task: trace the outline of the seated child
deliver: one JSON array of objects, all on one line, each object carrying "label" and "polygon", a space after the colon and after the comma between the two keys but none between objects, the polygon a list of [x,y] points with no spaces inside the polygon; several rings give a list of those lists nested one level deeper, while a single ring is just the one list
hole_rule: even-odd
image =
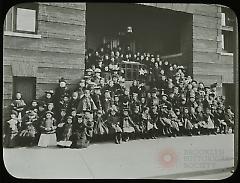
[{"label": "seated child", "polygon": [[229,128],[230,126],[232,129],[232,133],[234,133],[234,114],[231,110],[231,109],[230,105],[226,110],[225,116],[226,122]]},{"label": "seated child", "polygon": [[169,117],[171,120],[172,130],[171,128],[172,134],[175,138],[179,132],[179,128],[178,123],[179,121],[177,116],[174,112],[172,108],[173,107],[169,107]]},{"label": "seated child", "polygon": [[77,114],[78,119],[76,124],[73,124],[72,135],[70,139],[72,142],[71,146],[69,147],[74,148],[87,148],[89,144],[89,140],[87,140],[86,131],[86,127],[84,123],[83,122],[83,115],[81,114]]},{"label": "seated child", "polygon": [[159,123],[158,121],[159,119],[158,108],[155,104],[154,106],[153,104],[152,109],[150,112],[151,121],[153,126],[151,130],[150,128],[149,134],[150,132],[150,137],[154,139],[156,139],[157,135],[158,128],[157,125]]},{"label": "seated child", "polygon": [[202,111],[202,107],[200,106],[199,105],[196,109],[196,118],[198,125],[198,129],[199,127],[200,134],[207,134],[207,124],[204,118],[204,115]]},{"label": "seated child", "polygon": [[101,141],[103,136],[108,134],[108,129],[106,125],[105,126],[105,121],[102,116],[103,115],[102,110],[98,110],[97,115],[94,121],[94,135],[96,138],[96,140],[100,140]]},{"label": "seated child", "polygon": [[63,127],[67,120],[66,109],[62,108],[64,109],[61,109],[60,116],[57,122],[56,134],[57,140],[58,141],[62,140],[61,139],[64,128],[65,127]]},{"label": "seated child", "polygon": [[6,147],[13,147],[17,146],[17,137],[19,129],[19,124],[18,117],[17,119],[18,114],[17,112],[13,110],[11,113],[11,119],[6,122],[5,131],[6,135],[5,139]]},{"label": "seated child", "polygon": [[182,121],[184,125],[184,129],[186,133],[186,135],[191,136],[192,136],[192,132],[193,126],[190,120],[191,120],[188,107],[184,107],[182,118]]},{"label": "seated child", "polygon": [[215,134],[216,135],[214,123],[214,116],[213,116],[209,107],[206,107],[204,117],[204,121],[206,121],[207,127],[208,135],[213,134]]},{"label": "seated child", "polygon": [[90,142],[93,136],[93,129],[94,125],[93,118],[93,113],[92,115],[91,111],[87,110],[86,109],[84,113],[85,113],[83,118],[83,122],[86,127],[86,136],[88,141]]},{"label": "seated child", "polygon": [[184,126],[181,120],[181,113],[179,108],[175,108],[175,115],[176,115],[174,119],[174,121],[176,121],[178,125],[179,131],[178,130],[178,135],[182,136],[184,132]]},{"label": "seated child", "polygon": [[215,118],[215,123],[217,127],[218,125],[219,129],[219,133],[222,134],[222,133],[226,134],[227,132],[227,125],[223,109],[219,107],[218,107],[216,112],[214,116]]},{"label": "seated child", "polygon": [[190,107],[190,120],[193,125],[193,129],[192,130],[195,135],[200,135],[200,133],[198,121],[196,116],[195,109],[194,107]]},{"label": "seated child", "polygon": [[163,129],[162,134],[163,135],[165,136],[166,135],[170,137],[172,136],[172,130],[171,132],[172,125],[168,110],[167,111],[167,107],[166,105],[162,105],[160,108],[160,112],[159,116],[160,114],[159,122],[159,126],[161,126],[160,129]]},{"label": "seated child", "polygon": [[134,133],[135,131],[134,126],[135,128],[135,125],[129,115],[128,110],[129,110],[128,108],[124,108],[123,112],[123,116],[121,121],[121,125],[123,132],[123,136],[124,134],[123,138],[124,138],[123,140],[127,142],[128,140],[129,142],[129,138],[130,134]]},{"label": "seated child", "polygon": [[54,117],[53,119],[53,112],[49,111],[47,111],[46,114],[46,118],[44,118],[40,127],[41,129],[41,133],[40,138],[38,144],[39,148],[40,147],[57,146],[56,133],[56,121]]},{"label": "seated child", "polygon": [[70,141],[70,138],[72,134],[72,125],[73,127],[72,120],[73,117],[72,116],[68,116],[67,119],[66,123],[63,126],[63,131],[61,140],[58,143],[57,141],[57,146],[62,147],[70,147],[72,143],[72,141]]},{"label": "seated child", "polygon": [[[12,110],[14,110],[18,112],[18,116],[17,117],[20,121],[20,123],[23,116],[26,105],[26,104],[22,98],[22,96],[20,92],[17,92],[16,95],[16,99],[12,101],[14,102],[11,103]],[[20,125],[21,127],[21,122]]]},{"label": "seated child", "polygon": [[136,137],[143,137],[143,133],[144,127],[142,122],[140,110],[139,106],[135,106],[135,107],[131,116],[131,120],[132,119],[134,124],[136,125],[135,128],[136,133]]},{"label": "seated child", "polygon": [[115,142],[116,144],[120,144],[122,139],[122,130],[120,126],[120,120],[117,114],[116,115],[116,110],[115,110],[111,108],[110,109],[110,113],[107,119],[107,124],[109,131],[110,134],[114,134],[115,138],[114,136]]},{"label": "seated child", "polygon": [[38,120],[37,113],[36,114],[33,110],[29,110],[26,115],[23,117],[23,121],[21,129],[22,129],[20,133],[19,134],[19,140],[21,141],[21,145],[25,146],[25,145],[29,146],[33,146],[35,141],[35,137],[37,132],[34,126],[34,125],[37,121]]}]

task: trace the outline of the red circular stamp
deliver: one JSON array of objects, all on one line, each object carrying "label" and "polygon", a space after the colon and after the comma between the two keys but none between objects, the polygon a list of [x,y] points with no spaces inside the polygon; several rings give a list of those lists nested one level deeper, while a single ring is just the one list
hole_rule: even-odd
[{"label": "red circular stamp", "polygon": [[163,149],[160,153],[160,164],[165,168],[171,168],[175,166],[176,165],[177,157],[175,150],[171,148],[165,148],[167,149]]}]

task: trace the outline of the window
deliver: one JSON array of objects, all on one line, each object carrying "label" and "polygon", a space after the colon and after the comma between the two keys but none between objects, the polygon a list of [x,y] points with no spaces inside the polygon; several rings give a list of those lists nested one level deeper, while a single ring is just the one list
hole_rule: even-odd
[{"label": "window", "polygon": [[221,36],[222,44],[222,53],[233,53],[234,51],[234,34],[233,30],[235,25],[235,15],[232,10],[227,7],[221,7],[221,26],[222,32]]},{"label": "window", "polygon": [[222,30],[222,51],[226,53],[233,53],[234,49],[234,46],[233,33],[229,31]]},{"label": "window", "polygon": [[234,25],[235,19],[234,21],[235,17],[235,16],[232,10],[226,7],[222,7],[221,10],[221,25],[224,26],[228,26],[233,27]]},{"label": "window", "polygon": [[141,65],[142,64],[136,63],[129,62],[131,63],[129,63],[125,62],[123,63],[122,63],[120,67],[124,70],[124,74],[125,74],[124,76],[126,80],[127,81],[131,81],[140,79],[139,78],[139,69]]},{"label": "window", "polygon": [[23,33],[27,33],[36,34],[37,32],[37,15],[38,7],[36,3],[25,3],[23,4],[19,4],[11,8],[8,12],[5,19],[4,26],[4,30],[6,31]]}]

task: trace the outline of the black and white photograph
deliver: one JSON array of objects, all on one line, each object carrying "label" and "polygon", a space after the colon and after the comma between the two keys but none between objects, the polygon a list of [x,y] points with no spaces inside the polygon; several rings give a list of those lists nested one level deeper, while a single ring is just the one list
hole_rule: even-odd
[{"label": "black and white photograph", "polygon": [[4,167],[10,176],[20,179],[158,179],[187,180],[219,180],[228,178],[235,174],[238,160],[239,113],[238,104],[239,95],[238,64],[239,51],[238,42],[238,21],[235,13],[231,8],[221,4],[167,3],[117,3],[63,2],[29,2],[14,5],[6,11],[3,35],[3,69],[2,142]]}]

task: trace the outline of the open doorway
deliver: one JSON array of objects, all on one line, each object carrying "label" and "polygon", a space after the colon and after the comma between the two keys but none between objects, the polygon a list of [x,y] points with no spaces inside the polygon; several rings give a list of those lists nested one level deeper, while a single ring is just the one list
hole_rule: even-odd
[{"label": "open doorway", "polygon": [[112,49],[120,45],[125,50],[127,45],[130,45],[132,52],[149,52],[152,54],[158,54],[163,58],[171,62],[176,62],[186,66],[191,65],[192,61],[192,15],[185,13],[141,5],[128,3],[87,3],[86,18],[86,48],[96,50],[105,43],[109,43]]}]

